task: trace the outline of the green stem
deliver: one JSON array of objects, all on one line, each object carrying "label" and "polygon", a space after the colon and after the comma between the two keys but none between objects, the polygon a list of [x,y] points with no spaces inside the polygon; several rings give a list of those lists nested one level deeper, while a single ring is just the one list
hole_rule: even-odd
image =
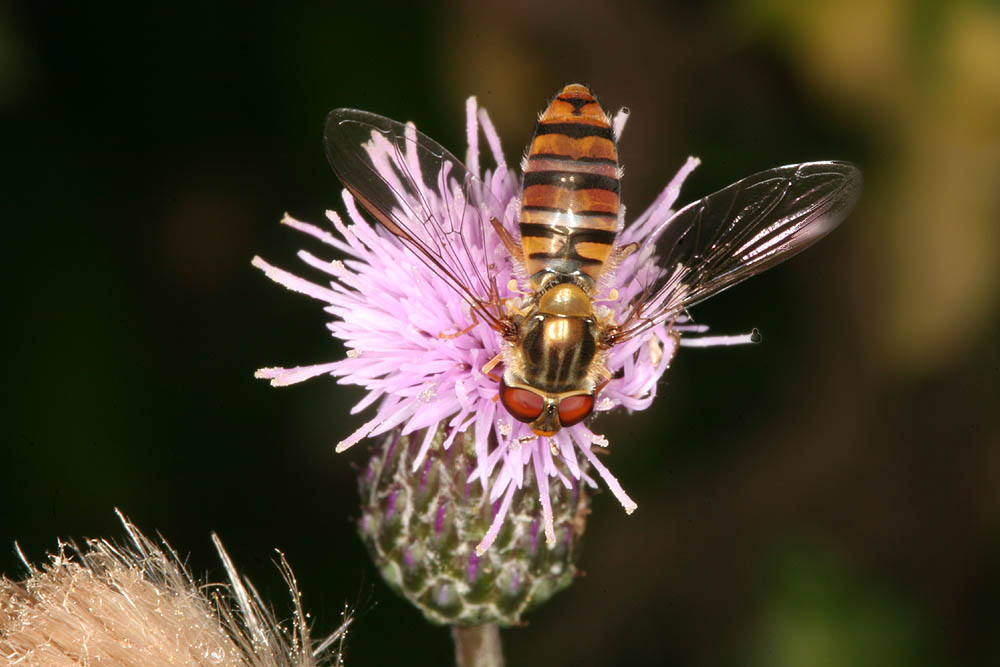
[{"label": "green stem", "polygon": [[455,644],[457,667],[503,667],[504,663],[501,640],[498,626],[494,622],[473,626],[452,626],[452,637]]}]

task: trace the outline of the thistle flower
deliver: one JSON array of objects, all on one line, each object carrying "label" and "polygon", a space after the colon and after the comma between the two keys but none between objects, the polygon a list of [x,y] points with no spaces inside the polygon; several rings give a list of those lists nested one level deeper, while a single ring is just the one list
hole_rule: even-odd
[{"label": "thistle flower", "polygon": [[[761,171],[673,213],[680,185],[699,161],[690,158],[649,209],[627,227],[618,200],[620,177],[614,143],[628,118],[624,109],[611,121],[583,85],[566,85],[542,115],[524,164],[525,207],[516,175],[508,167],[489,116],[470,98],[466,107],[468,148],[465,166],[416,128],[361,111],[340,108],[329,114],[325,136],[328,159],[346,187],[344,202],[349,220],[327,213],[336,234],[286,216],[284,222],[342,252],[347,259],[330,261],[300,251],[303,261],[329,276],[328,286],[316,284],[254,258],[253,264],[284,286],[323,301],[334,320],[327,326],[348,348],[347,359],[305,367],[261,369],[257,375],[280,387],[326,373],[368,391],[352,412],[373,407],[376,415],[336,446],[342,452],[366,437],[383,436],[361,477],[362,511],[359,530],[385,580],[434,622],[481,626],[518,623],[521,613],[570,583],[588,510],[589,494],[598,476],[630,514],[637,506],[595,453],[609,443],[583,420],[594,411],[645,409],[653,402],[659,380],[680,344],[713,345],[753,342],[757,333],[731,337],[682,337],[706,331],[686,318],[686,308],[803,250],[842,222],[861,191],[861,173],[842,161],[805,163]],[[481,168],[480,133],[484,134],[495,168]],[[357,202],[380,223],[373,228],[359,212]],[[586,156],[576,155],[581,140],[594,139]],[[491,372],[500,360],[505,364],[502,380]],[[470,635],[453,630],[457,642]]]},{"label": "thistle flower", "polygon": [[[519,491],[526,490],[529,476],[541,507],[541,526],[547,546],[554,546],[558,538],[551,500],[554,485],[569,490],[581,485],[597,488],[592,469],[629,514],[638,507],[595,453],[610,443],[583,422],[562,429],[552,437],[535,437],[528,425],[511,418],[497,402],[497,382],[481,372],[484,365],[501,351],[504,340],[486,325],[468,328],[472,318],[462,298],[393,236],[371,225],[360,213],[355,201],[345,189],[343,196],[347,222],[337,212],[326,212],[335,233],[286,215],[282,222],[321,241],[347,258],[340,260],[322,259],[305,250],[298,255],[306,264],[328,275],[328,285],[318,284],[292,274],[255,257],[252,262],[272,280],[324,303],[331,333],[346,345],[348,358],[309,366],[261,369],[255,374],[277,386],[291,385],[324,374],[364,388],[367,394],[352,408],[352,415],[374,406],[375,415],[335,447],[340,453],[367,437],[383,436],[397,429],[404,436],[421,438],[416,452],[408,464],[413,472],[422,469],[432,445],[448,451],[460,436],[471,441],[476,460],[469,479],[478,483],[493,507],[492,518],[475,548],[476,555],[482,556],[496,540]],[[606,366],[617,379],[602,390],[595,411],[606,412],[622,407],[630,411],[643,410],[653,402],[660,379],[680,344],[728,344],[750,342],[750,336],[682,339],[679,332],[698,333],[705,330],[680,317],[610,349]],[[505,214],[500,222],[516,239],[520,188],[518,175],[507,166],[498,135],[486,111],[469,98],[466,108],[468,149],[466,167],[484,183]],[[621,321],[629,304],[657,270],[647,251],[631,254],[601,279],[596,300]],[[623,229],[616,242],[619,247],[641,241],[668,218],[683,181],[699,162],[690,157],[648,210]],[[364,149],[389,183],[405,158],[375,137]],[[501,266],[496,277],[502,298],[519,299],[517,274]],[[419,197],[442,207],[454,206],[454,194],[423,183]],[[481,256],[488,257],[500,247],[497,239],[462,239],[467,244],[485,243]],[[481,168],[480,133],[485,137],[495,169]],[[615,133],[620,134],[628,114],[623,109],[614,120]],[[447,183],[445,175],[428,174],[422,180]]]},{"label": "thistle flower", "polygon": [[20,583],[0,576],[0,659],[6,664],[54,666],[88,664],[115,665],[206,665],[234,667],[316,667],[321,664],[341,665],[340,648],[351,620],[349,616],[333,635],[316,644],[312,643],[294,576],[282,556],[280,566],[293,598],[294,614],[291,624],[279,624],[248,581],[242,580],[217,536],[212,538],[229,578],[229,586],[204,586],[198,585],[166,542],[159,548],[119,513],[130,542],[122,547],[103,539],[88,539],[83,548],[61,542],[47,565],[37,567],[18,551],[30,575]]}]

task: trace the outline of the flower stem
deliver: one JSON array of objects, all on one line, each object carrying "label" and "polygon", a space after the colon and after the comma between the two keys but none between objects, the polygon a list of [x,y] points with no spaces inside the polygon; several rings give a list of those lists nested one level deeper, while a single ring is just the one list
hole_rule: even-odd
[{"label": "flower stem", "polygon": [[469,626],[452,626],[452,637],[455,644],[457,667],[503,667],[504,663],[501,640],[498,626],[494,623],[486,623],[481,625]]}]

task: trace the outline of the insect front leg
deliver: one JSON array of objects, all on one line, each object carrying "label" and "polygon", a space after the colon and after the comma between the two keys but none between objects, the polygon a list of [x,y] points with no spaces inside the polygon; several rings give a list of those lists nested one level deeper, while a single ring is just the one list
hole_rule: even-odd
[{"label": "insect front leg", "polygon": [[607,303],[616,302],[620,296],[619,291],[615,288],[611,288],[609,291],[607,296],[603,298],[593,300],[594,303]]},{"label": "insect front leg", "polygon": [[451,340],[459,337],[471,331],[474,327],[478,325],[479,323],[475,310],[471,310],[472,322],[469,326],[455,333],[450,333],[440,332],[437,334],[437,338],[443,340]]},{"label": "insect front leg", "polygon": [[481,368],[481,372],[495,381],[499,383],[502,379],[500,376],[492,372],[495,367],[503,360],[503,352],[500,352]]}]

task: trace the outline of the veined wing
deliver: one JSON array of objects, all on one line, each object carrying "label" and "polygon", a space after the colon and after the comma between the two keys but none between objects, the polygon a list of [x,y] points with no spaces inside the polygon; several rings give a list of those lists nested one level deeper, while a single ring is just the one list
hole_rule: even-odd
[{"label": "veined wing", "polygon": [[405,124],[368,112],[352,109],[335,109],[328,114],[324,135],[325,150],[331,167],[358,203],[438,276],[461,295],[474,311],[495,329],[503,331],[501,303],[494,277],[497,263],[511,259],[502,249],[490,224],[492,217],[502,221],[504,211],[479,178],[468,171],[459,160],[436,142],[420,132],[411,124]]},{"label": "veined wing", "polygon": [[856,203],[862,188],[862,173],[850,163],[827,161],[784,166],[754,174],[681,209],[653,233],[640,252],[658,257],[658,269],[650,272],[643,290],[632,303],[628,314],[617,331],[611,334],[611,344],[625,340],[677,316],[685,309],[800,252],[827,234],[845,219]]}]

